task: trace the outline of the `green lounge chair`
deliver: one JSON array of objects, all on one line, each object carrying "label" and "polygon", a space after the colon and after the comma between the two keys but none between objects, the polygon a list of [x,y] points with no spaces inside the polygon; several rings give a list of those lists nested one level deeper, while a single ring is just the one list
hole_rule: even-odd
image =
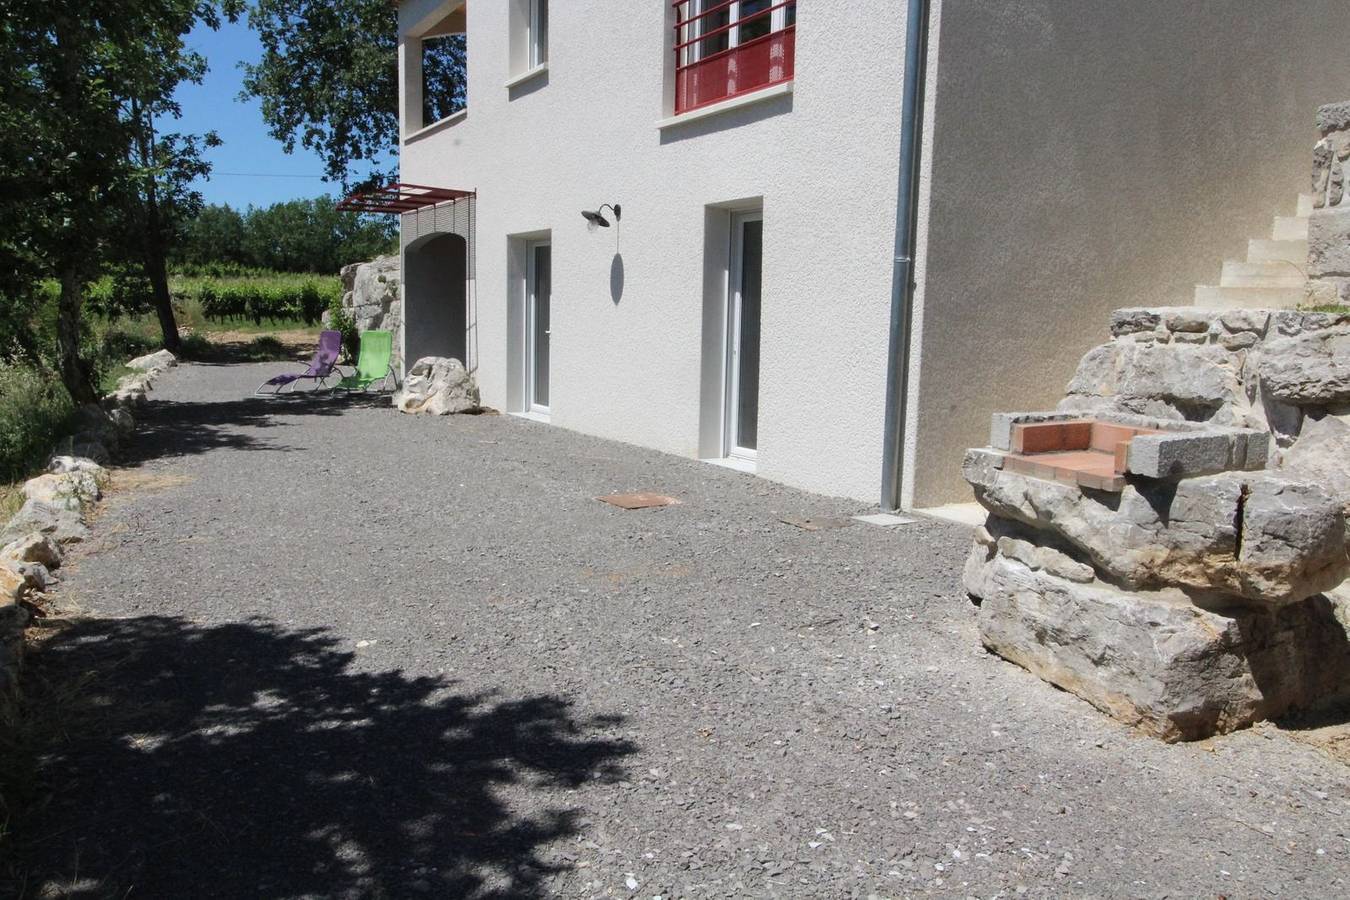
[{"label": "green lounge chair", "polygon": [[391,363],[392,347],[392,332],[372,330],[361,333],[358,359],[355,372],[342,378],[335,387],[347,391],[368,389],[372,384],[390,379],[397,383],[397,379]]}]

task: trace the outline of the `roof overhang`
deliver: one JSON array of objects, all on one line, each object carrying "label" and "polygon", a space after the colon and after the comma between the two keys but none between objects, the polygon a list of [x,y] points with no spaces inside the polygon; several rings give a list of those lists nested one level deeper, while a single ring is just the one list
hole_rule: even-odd
[{"label": "roof overhang", "polygon": [[340,202],[336,208],[340,211],[373,214],[402,214],[473,196],[475,192],[457,189],[433,187],[395,182],[385,186],[351,194]]}]

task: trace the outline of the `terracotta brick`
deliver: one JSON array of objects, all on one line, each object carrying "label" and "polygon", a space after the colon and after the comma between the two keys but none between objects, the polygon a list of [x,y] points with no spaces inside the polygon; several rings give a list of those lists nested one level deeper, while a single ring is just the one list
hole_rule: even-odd
[{"label": "terracotta brick", "polygon": [[1083,421],[1029,423],[1014,426],[1012,438],[1012,448],[1014,452],[1026,454],[1056,452],[1068,450],[1087,449],[1090,442],[1091,423]]}]

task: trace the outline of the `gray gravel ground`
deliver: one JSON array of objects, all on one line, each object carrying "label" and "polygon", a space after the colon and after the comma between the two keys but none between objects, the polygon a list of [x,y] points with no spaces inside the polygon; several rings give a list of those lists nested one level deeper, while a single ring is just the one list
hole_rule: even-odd
[{"label": "gray gravel ground", "polygon": [[[1200,745],[1167,746],[1130,733],[1078,700],[981,651],[959,578],[968,532],[931,521],[891,531],[862,525],[810,532],[781,523],[780,516],[844,517],[864,509],[713,467],[506,416],[423,419],[357,400],[242,400],[275,366],[188,366],[163,378],[134,451],[142,486],[117,493],[67,572],[61,595],[92,613],[37,654],[38,672],[95,672],[87,691],[109,719],[74,735],[45,765],[59,789],[44,817],[38,873],[82,896],[185,897],[831,897],[904,896],[1345,897],[1350,876],[1350,769],[1276,729],[1262,728]],[[622,512],[593,498],[623,490],[661,490],[683,501],[665,509]]]}]

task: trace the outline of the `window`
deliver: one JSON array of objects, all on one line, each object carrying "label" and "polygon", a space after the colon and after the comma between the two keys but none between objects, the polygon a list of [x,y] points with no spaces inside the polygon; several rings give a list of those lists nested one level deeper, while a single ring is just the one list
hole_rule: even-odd
[{"label": "window", "polygon": [[725,405],[725,457],[754,462],[757,452],[757,431],[759,396],[763,221],[761,212],[739,214],[733,217],[728,289],[727,332],[727,393]]},{"label": "window", "polygon": [[675,112],[680,113],[769,86],[792,80],[794,71],[796,0],[674,0],[676,19],[674,41],[676,61]]},{"label": "window", "polygon": [[547,63],[548,55],[548,0],[529,0],[528,42],[529,50],[528,64],[531,69]]}]

